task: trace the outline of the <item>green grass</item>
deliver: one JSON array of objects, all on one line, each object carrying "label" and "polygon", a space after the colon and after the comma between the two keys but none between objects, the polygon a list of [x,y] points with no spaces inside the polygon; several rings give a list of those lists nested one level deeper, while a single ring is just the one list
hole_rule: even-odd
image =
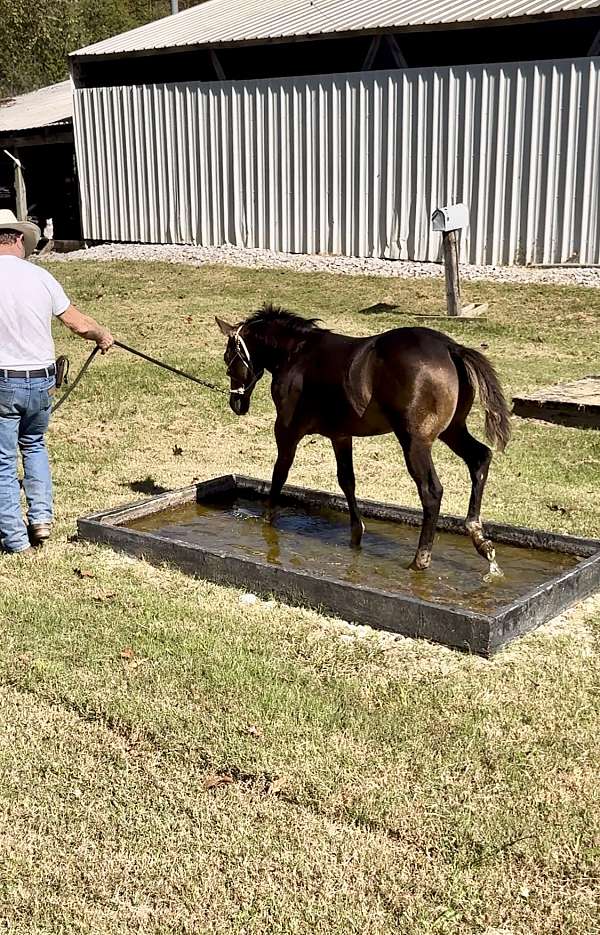
[{"label": "green grass", "polygon": [[[272,405],[266,384],[258,387],[249,417],[237,420],[221,398],[117,351],[98,361],[54,421],[49,438],[53,459],[57,506],[56,536],[32,562],[6,556],[0,563],[1,644],[0,649],[0,924],[16,933],[309,933],[551,935],[599,933],[600,787],[598,774],[600,601],[594,599],[485,662],[418,641],[398,639],[280,604],[239,605],[239,593],[83,543],[68,542],[78,515],[140,496],[131,489],[145,479],[168,488],[234,470],[268,477],[274,457]],[[78,305],[109,325],[120,339],[225,386],[222,338],[212,321],[215,314],[237,321],[268,299],[323,319],[326,325],[354,334],[376,332],[441,309],[441,283],[142,264],[71,263],[52,267]],[[443,322],[445,330],[491,355],[509,392],[598,371],[600,294],[591,289],[467,284],[464,301],[490,301],[487,321]],[[599,433],[514,421],[514,443],[493,462],[484,508],[489,518],[588,535],[600,535]],[[355,447],[359,495],[415,504],[417,499],[393,438],[360,440]],[[336,490],[331,448],[321,439],[300,447],[290,481]],[[442,444],[433,451],[445,488],[444,510],[464,513],[468,496],[466,469]],[[58,345],[77,368],[90,348],[59,330]],[[362,312],[378,303],[396,307],[381,314]]]}]

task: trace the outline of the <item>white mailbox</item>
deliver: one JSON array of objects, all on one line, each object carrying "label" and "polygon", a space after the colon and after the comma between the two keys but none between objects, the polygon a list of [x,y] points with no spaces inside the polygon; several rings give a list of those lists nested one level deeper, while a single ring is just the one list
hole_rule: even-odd
[{"label": "white mailbox", "polygon": [[434,231],[438,231],[445,232],[462,229],[468,226],[469,218],[468,209],[465,204],[460,203],[438,208],[432,213],[432,227]]}]

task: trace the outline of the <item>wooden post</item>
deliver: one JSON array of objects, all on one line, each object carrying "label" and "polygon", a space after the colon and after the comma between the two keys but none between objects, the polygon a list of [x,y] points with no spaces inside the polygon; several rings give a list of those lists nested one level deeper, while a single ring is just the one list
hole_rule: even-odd
[{"label": "wooden post", "polygon": [[27,200],[26,189],[22,165],[18,159],[15,163],[15,182],[16,204],[16,214],[19,221],[26,221],[28,216],[27,207]]},{"label": "wooden post", "polygon": [[26,187],[24,179],[23,168],[18,156],[14,156],[4,148],[4,153],[11,159],[14,164],[14,184],[16,199],[16,216],[19,221],[26,221],[28,216],[27,207]]},{"label": "wooden post", "polygon": [[461,312],[461,305],[459,275],[458,252],[458,241],[459,233],[456,229],[442,232],[442,243],[444,260],[448,316],[455,317],[459,316]]}]

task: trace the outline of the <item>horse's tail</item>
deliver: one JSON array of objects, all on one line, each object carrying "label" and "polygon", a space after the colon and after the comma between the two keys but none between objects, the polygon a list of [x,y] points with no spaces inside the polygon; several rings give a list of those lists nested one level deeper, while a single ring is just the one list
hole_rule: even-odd
[{"label": "horse's tail", "polygon": [[504,451],[510,439],[511,430],[509,409],[497,374],[492,364],[486,356],[478,351],[461,345],[453,345],[450,351],[462,360],[470,383],[474,391],[479,390],[480,401],[485,413],[485,433],[490,442],[497,445],[499,451]]}]

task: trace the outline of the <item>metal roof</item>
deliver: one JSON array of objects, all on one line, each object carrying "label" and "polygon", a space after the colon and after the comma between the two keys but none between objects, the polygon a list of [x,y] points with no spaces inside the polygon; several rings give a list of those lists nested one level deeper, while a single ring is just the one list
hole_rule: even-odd
[{"label": "metal roof", "polygon": [[288,37],[308,37],[326,34],[364,32],[386,29],[402,29],[534,17],[541,17],[587,11],[600,11],[600,0],[209,0],[178,14],[164,18],[71,53],[76,57],[112,55],[150,50],[276,40]]},{"label": "metal roof", "polygon": [[57,84],[46,87],[33,92],[11,98],[0,100],[0,133],[13,132],[28,129],[40,128],[71,120],[73,115],[72,89],[70,79]]}]

